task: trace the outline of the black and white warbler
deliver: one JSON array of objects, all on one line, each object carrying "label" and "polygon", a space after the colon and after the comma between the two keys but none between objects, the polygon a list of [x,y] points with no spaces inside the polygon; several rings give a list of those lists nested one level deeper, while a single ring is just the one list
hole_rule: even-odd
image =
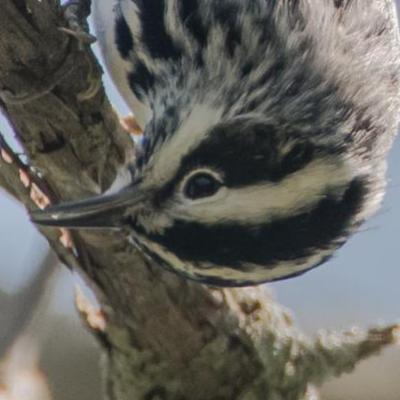
[{"label": "black and white warbler", "polygon": [[91,199],[55,206],[33,214],[36,223],[77,228],[98,227],[128,227],[131,238],[145,253],[177,273],[204,283],[225,286],[243,286],[295,276],[325,262],[378,208],[385,190],[386,155],[394,139],[398,121],[400,60],[396,13],[392,0],[95,0],[95,22],[106,65],[122,95],[135,114],[144,136],[134,162],[114,187],[113,192]]}]

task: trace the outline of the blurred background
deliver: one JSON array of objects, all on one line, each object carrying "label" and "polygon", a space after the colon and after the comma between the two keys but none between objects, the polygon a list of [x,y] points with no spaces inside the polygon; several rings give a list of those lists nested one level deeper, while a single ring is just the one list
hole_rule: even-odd
[{"label": "blurred background", "polygon": [[[306,333],[313,335],[320,329],[342,330],[355,326],[367,327],[378,324],[398,322],[400,315],[400,270],[399,259],[400,237],[400,140],[398,139],[390,154],[389,165],[389,184],[384,204],[376,216],[340,250],[332,261],[298,278],[267,285],[279,302],[291,310],[297,323]],[[40,359],[40,364],[49,378],[53,398],[57,400],[74,400],[78,399],[97,400],[101,398],[98,384],[100,380],[99,351],[92,337],[84,330],[75,310],[73,298],[75,284],[83,285],[82,281],[64,267],[57,266],[51,278],[50,290],[40,302],[39,313],[31,323],[34,333],[34,339],[39,343],[40,355],[34,354],[30,357]],[[29,221],[26,211],[0,190],[0,352],[8,341],[7,324],[12,323],[15,310],[11,299],[24,287],[35,274],[47,250],[47,245]],[[361,364],[355,372],[331,381],[322,387],[323,400],[400,400],[400,349],[391,347],[386,352]],[[122,115],[128,115],[128,110],[119,98],[106,76],[105,85],[112,102]],[[5,119],[0,116],[0,130],[17,150],[18,146]]]}]

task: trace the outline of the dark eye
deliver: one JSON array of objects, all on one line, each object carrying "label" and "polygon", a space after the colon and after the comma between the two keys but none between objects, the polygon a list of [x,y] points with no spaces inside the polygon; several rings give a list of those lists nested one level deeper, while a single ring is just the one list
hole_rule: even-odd
[{"label": "dark eye", "polygon": [[197,199],[211,196],[218,192],[222,184],[217,178],[212,175],[205,172],[199,172],[189,178],[185,185],[184,189],[184,193],[185,197],[193,200]]}]

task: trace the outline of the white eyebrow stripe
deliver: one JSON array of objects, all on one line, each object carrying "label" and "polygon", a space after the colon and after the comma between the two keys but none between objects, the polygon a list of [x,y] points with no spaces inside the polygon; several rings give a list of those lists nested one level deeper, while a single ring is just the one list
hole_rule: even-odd
[{"label": "white eyebrow stripe", "polygon": [[222,111],[205,104],[195,106],[185,119],[176,132],[171,134],[171,138],[161,144],[155,151],[153,158],[150,162],[150,168],[149,172],[151,176],[151,183],[157,187],[173,178],[181,163],[182,158],[186,156],[190,151],[198,146],[209,133],[209,129],[220,121]]},{"label": "white eyebrow stripe", "polygon": [[335,190],[334,194],[341,196],[351,180],[351,172],[349,166],[345,164],[339,165],[327,159],[321,159],[313,162],[277,183],[265,183],[234,189],[223,188],[216,196],[199,200],[194,202],[190,202],[182,197],[179,203],[170,211],[173,218],[195,221],[200,224],[214,224],[222,221],[248,224],[252,223],[267,222],[273,219],[294,216],[299,213],[311,208],[323,198],[330,189]]}]

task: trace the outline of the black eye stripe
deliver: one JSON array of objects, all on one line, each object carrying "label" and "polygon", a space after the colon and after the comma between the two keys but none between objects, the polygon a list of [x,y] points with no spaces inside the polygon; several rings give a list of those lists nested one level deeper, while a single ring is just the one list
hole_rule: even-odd
[{"label": "black eye stripe", "polygon": [[183,158],[177,176],[181,176],[197,165],[204,165],[222,171],[225,175],[226,184],[231,187],[237,187],[250,185],[265,181],[278,182],[290,174],[304,167],[313,160],[315,155],[320,149],[308,142],[300,142],[287,152],[282,152],[281,147],[285,145],[282,138],[278,137],[280,133],[273,126],[260,123],[246,124],[235,123],[215,127],[206,140],[201,143],[199,147]]},{"label": "black eye stripe", "polygon": [[[201,165],[207,166],[224,174],[224,185],[231,187],[240,187],[253,185],[267,181],[276,183],[293,173],[303,168],[312,161],[326,152],[324,149],[307,142],[299,142],[283,154],[280,148],[282,139],[277,136],[279,132],[272,126],[259,123],[249,127],[241,126],[239,122],[234,124],[215,127],[213,132],[195,150],[183,157],[180,166],[173,179],[163,185],[157,193],[157,198],[161,202],[173,193],[176,188],[187,174]],[[243,129],[245,133],[235,131]]]},{"label": "black eye stripe", "polygon": [[192,170],[202,165],[221,171],[224,175],[224,185],[231,188],[249,186],[265,182],[272,182],[276,183],[293,173],[303,168],[315,159],[315,154],[324,150],[308,143],[298,144],[291,149],[286,155],[279,159],[277,157],[278,152],[276,148],[277,144],[272,144],[263,148],[256,144],[243,144],[233,138],[228,145],[225,139],[212,139],[204,143],[197,149],[182,160],[180,167],[173,179],[163,185],[155,195],[156,203],[160,205],[174,193],[184,177]]}]

